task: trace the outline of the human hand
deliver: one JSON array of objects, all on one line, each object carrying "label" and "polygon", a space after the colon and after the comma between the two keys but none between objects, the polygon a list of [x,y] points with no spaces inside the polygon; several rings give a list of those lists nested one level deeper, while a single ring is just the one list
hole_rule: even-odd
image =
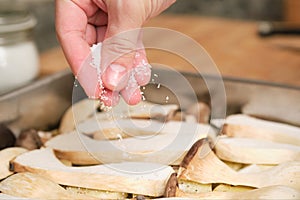
[{"label": "human hand", "polygon": [[[159,14],[177,0],[140,0],[136,1],[116,0],[56,0],[56,27],[57,35],[67,60],[74,74],[78,79],[88,96],[101,99],[105,105],[110,106],[117,104],[120,94],[128,104],[133,105],[138,103],[141,99],[141,93],[139,87],[147,84],[150,80],[151,72],[142,42],[142,37],[140,29],[147,20]],[[91,54],[90,45],[103,42],[101,57],[101,77],[104,87],[100,87],[96,68],[90,66],[90,60]]]}]

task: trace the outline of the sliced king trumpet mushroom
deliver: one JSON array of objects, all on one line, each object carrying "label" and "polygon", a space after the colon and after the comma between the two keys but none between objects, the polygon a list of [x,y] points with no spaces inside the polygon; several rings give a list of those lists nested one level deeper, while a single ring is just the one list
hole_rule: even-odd
[{"label": "sliced king trumpet mushroom", "polygon": [[124,162],[125,163],[107,164],[83,167],[68,167],[62,164],[55,156],[52,150],[47,148],[38,150],[34,150],[23,154],[15,158],[12,162],[12,169],[16,172],[29,172],[41,175],[50,180],[61,185],[86,188],[105,191],[122,192],[135,194],[139,194],[147,196],[156,197],[163,196],[166,184],[170,176],[174,171],[170,166],[163,165],[152,163]]},{"label": "sliced king trumpet mushroom", "polygon": [[277,143],[268,141],[252,139],[244,138],[239,138],[219,137],[214,148],[218,157],[223,160],[240,163],[249,164],[265,164],[274,165],[290,161],[300,161],[300,146],[298,146],[287,144]]},{"label": "sliced king trumpet mushroom", "polygon": [[[142,101],[138,104],[136,105],[130,106],[122,99],[120,99],[120,102],[116,106],[112,108],[108,111],[105,112],[109,115],[107,115],[114,119],[123,118],[144,119],[156,119],[164,122],[169,120],[175,113],[178,109],[178,105],[174,104],[164,104],[166,105],[152,103],[147,101]],[[102,120],[103,116],[102,113],[100,113],[96,116],[96,119],[98,115]]]},{"label": "sliced king trumpet mushroom", "polygon": [[27,150],[23,148],[17,147],[9,147],[11,148],[7,148],[0,151],[0,180],[5,178],[13,174],[13,172],[9,170],[9,162],[17,156],[23,153],[27,152]]},{"label": "sliced king trumpet mushroom", "polygon": [[122,192],[116,192],[97,190],[93,189],[83,188],[77,187],[65,186],[65,189],[70,192],[71,192],[76,195],[78,194],[82,194],[99,199],[108,199],[112,200],[113,199],[128,199],[129,196],[133,194],[130,194]]},{"label": "sliced king trumpet mushroom", "polygon": [[237,163],[228,161],[222,161],[232,169],[236,171],[238,171],[245,167],[246,165],[241,163]]},{"label": "sliced king trumpet mushroom", "polygon": [[290,187],[300,191],[300,162],[296,161],[290,162],[286,162],[273,167],[268,170],[265,170],[258,173],[246,173],[248,174],[239,173],[233,170],[220,160],[210,148],[208,143],[206,139],[202,139],[197,142],[192,147],[183,160],[179,169],[179,179],[189,180],[204,184],[217,183],[223,183],[236,186],[248,186],[252,187],[259,188],[278,185],[282,185]]},{"label": "sliced king trumpet mushroom", "polygon": [[239,170],[238,173],[257,173],[262,171],[267,170],[275,166],[276,165],[262,165],[253,164],[249,165]]},{"label": "sliced king trumpet mushroom", "polygon": [[168,121],[174,114],[177,109],[178,111],[178,105],[173,104],[163,105],[143,101],[136,105],[132,106],[127,105],[124,100],[120,100],[119,104],[112,108],[108,109],[104,109],[97,113],[97,108],[99,105],[99,101],[87,99],[81,101],[74,104],[67,110],[62,118],[59,130],[60,133],[67,133],[72,131],[76,129],[76,124],[80,123],[91,118],[95,119],[104,120],[112,120],[120,118],[125,118],[148,119],[157,119],[161,121]]},{"label": "sliced king trumpet mushroom", "polygon": [[196,194],[185,193],[179,190],[176,193],[176,197],[184,198],[197,199],[218,199],[231,200],[233,199],[238,200],[259,199],[300,199],[300,192],[292,188],[284,186],[268,186],[270,187],[265,187],[257,189],[241,192],[212,192]]},{"label": "sliced king trumpet mushroom", "polygon": [[205,103],[203,102],[197,102],[199,103],[190,106],[186,111],[187,114],[195,116],[196,119],[198,123],[201,123],[208,124],[209,122],[211,111],[210,107]]},{"label": "sliced king trumpet mushroom", "polygon": [[[208,133],[213,131],[209,125],[194,124],[171,121],[166,123],[153,122],[149,128],[144,128],[144,131],[153,131],[152,135],[144,135],[135,137],[121,138],[118,140],[95,140],[83,134],[74,132],[56,136],[47,142],[45,146],[53,149],[58,158],[68,160],[77,165],[85,165],[105,163],[113,163],[125,161],[150,162],[164,164],[179,165],[184,156],[195,141],[202,138],[207,137]],[[138,129],[133,133],[138,133],[139,129]],[[176,147],[172,149],[168,147]]]},{"label": "sliced king trumpet mushroom", "polygon": [[79,194],[75,194],[71,192],[66,190],[62,187],[56,183],[40,175],[35,174],[27,172],[19,173],[15,174],[0,182],[0,190],[2,193],[20,198],[41,199],[41,200],[64,199],[97,199],[90,196]]},{"label": "sliced king trumpet mushroom", "polygon": [[233,186],[225,184],[219,184],[219,185],[215,187],[213,191],[216,192],[243,192],[255,189],[256,188],[245,186]]},{"label": "sliced king trumpet mushroom", "polygon": [[214,192],[191,193],[184,191],[179,188],[178,183],[177,174],[173,173],[170,177],[168,181],[165,189],[164,198],[160,198],[160,200],[179,199],[229,199],[227,200],[236,199],[246,199],[244,200],[251,199],[300,199],[300,192],[292,188],[285,186],[276,186],[278,185],[272,186],[264,187],[257,189],[255,189],[243,186],[243,187],[239,186],[234,188],[234,187],[222,184],[218,185],[221,187],[219,189],[215,188]]},{"label": "sliced king trumpet mushroom", "polygon": [[0,200],[33,200],[31,199],[19,197],[14,196],[1,193],[0,194]]},{"label": "sliced king trumpet mushroom", "polygon": [[157,134],[164,125],[163,123],[155,121],[135,119],[110,120],[98,121],[94,119],[90,119],[82,123],[78,124],[77,129],[80,132],[90,136],[96,140],[111,140],[122,139],[139,136],[152,136]]},{"label": "sliced king trumpet mushroom", "polygon": [[281,143],[285,143],[295,145],[300,145],[300,128],[298,127],[286,124],[275,122],[264,120],[248,116],[246,115],[238,114],[236,115],[232,115],[226,118],[224,127],[223,128],[223,133],[230,137],[236,137],[249,138],[265,140]]},{"label": "sliced king trumpet mushroom", "polygon": [[85,120],[96,112],[98,105],[99,105],[99,101],[88,99],[84,99],[74,104],[70,107],[67,110],[64,114],[61,120],[61,122],[58,130],[60,134],[61,133],[66,133],[70,132],[74,130],[76,126],[76,123],[79,123]]}]

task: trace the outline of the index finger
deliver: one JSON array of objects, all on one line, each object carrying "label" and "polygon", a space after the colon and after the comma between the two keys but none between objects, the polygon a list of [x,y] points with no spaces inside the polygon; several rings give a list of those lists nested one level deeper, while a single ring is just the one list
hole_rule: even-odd
[{"label": "index finger", "polygon": [[88,56],[90,52],[90,47],[86,39],[86,34],[88,21],[85,11],[72,1],[68,0],[69,1],[63,0],[56,0],[56,32],[66,58],[71,67],[74,74],[77,75],[83,62]]}]

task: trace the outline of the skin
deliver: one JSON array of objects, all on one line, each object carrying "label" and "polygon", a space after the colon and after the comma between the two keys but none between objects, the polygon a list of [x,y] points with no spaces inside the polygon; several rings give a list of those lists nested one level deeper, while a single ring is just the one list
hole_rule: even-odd
[{"label": "skin", "polygon": [[[150,80],[151,72],[149,65],[147,65],[147,60],[144,48],[142,42],[142,35],[140,29],[147,20],[159,14],[173,4],[177,0],[76,0],[56,0],[56,27],[57,35],[67,60],[73,72],[89,97],[98,98],[104,102],[107,106],[112,106],[118,103],[120,94],[128,104],[132,105],[136,104],[141,100],[141,96],[139,87],[147,84]],[[97,73],[96,69],[90,66],[91,60],[90,47],[98,42],[103,42],[101,57],[101,78],[104,87],[99,87]],[[136,70],[143,65],[142,70]]]}]

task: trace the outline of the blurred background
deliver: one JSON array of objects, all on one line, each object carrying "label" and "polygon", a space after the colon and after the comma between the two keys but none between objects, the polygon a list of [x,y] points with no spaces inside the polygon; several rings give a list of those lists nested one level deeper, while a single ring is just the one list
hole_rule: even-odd
[{"label": "blurred background", "polygon": [[[300,4],[299,0],[179,0],[163,14],[175,14],[194,15],[214,17],[219,17],[233,19],[265,21],[299,21],[300,24]],[[24,5],[35,15],[38,20],[37,26],[35,30],[36,40],[40,51],[44,51],[54,46],[58,45],[55,35],[54,18],[55,9],[54,4],[54,0],[10,0],[10,4],[19,3]]]},{"label": "blurred background", "polygon": [[[300,50],[300,40],[299,36],[300,22],[300,0],[177,0],[177,2],[161,15],[150,20],[145,26],[159,27],[163,27],[178,31],[187,35],[202,45],[217,65],[222,75],[227,76],[268,81],[285,84],[300,85],[300,58],[299,54]],[[11,6],[20,5],[28,9],[37,19],[37,23],[33,31],[33,38],[36,44],[40,57],[40,71],[39,77],[52,74],[69,66],[65,59],[56,37],[55,30],[55,9],[54,0],[0,0],[0,4],[7,3]],[[193,71],[189,63],[180,58],[169,55],[159,52],[148,51],[147,54],[150,62],[156,62],[168,65],[180,70]],[[274,34],[269,37],[263,37],[259,34],[260,26],[266,31],[273,29],[260,22],[280,22],[275,27],[278,34]],[[158,42],[168,42],[156,37],[152,40]],[[209,73],[209,67],[203,68],[202,73]],[[280,32],[288,32],[283,34]]]}]

